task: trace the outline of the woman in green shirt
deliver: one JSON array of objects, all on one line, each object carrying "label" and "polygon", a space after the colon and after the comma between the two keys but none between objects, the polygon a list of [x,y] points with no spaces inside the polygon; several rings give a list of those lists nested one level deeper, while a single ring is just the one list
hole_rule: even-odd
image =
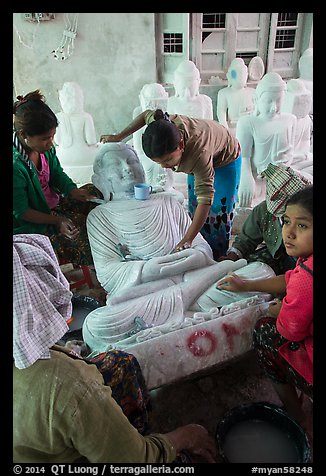
[{"label": "woman in green shirt", "polygon": [[101,195],[91,184],[79,189],[64,171],[56,155],[53,139],[58,123],[56,116],[53,112],[45,103],[45,98],[38,89],[28,94],[24,97],[19,95],[13,107],[14,119],[13,152],[13,233],[33,233],[44,234],[49,236],[59,258],[77,264],[84,264],[88,265],[93,263],[86,231],[86,217],[88,213],[95,205],[86,201]]}]

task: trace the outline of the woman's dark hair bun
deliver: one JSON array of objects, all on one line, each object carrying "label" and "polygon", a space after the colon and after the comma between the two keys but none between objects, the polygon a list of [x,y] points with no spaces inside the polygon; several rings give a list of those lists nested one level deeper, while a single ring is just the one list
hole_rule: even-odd
[{"label": "woman's dark hair bun", "polygon": [[157,120],[164,119],[164,114],[162,110],[161,109],[157,109],[154,114],[154,120]]}]

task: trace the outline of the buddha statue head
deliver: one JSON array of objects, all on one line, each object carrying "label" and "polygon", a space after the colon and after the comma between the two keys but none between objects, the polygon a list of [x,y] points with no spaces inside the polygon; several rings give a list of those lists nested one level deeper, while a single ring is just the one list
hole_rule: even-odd
[{"label": "buddha statue head", "polygon": [[142,111],[149,109],[153,110],[160,109],[166,112],[167,107],[168,93],[161,84],[157,83],[151,83],[149,84],[145,84],[141,90],[139,96]]},{"label": "buddha statue head", "polygon": [[117,142],[115,143],[108,143],[101,145],[97,154],[94,160],[93,169],[92,182],[102,193],[105,201],[109,201],[119,199],[129,199],[134,197],[134,184],[145,182],[145,175],[144,170],[134,149],[129,145],[123,142]]},{"label": "buddha statue head", "polygon": [[255,108],[254,114],[262,116],[262,117],[271,118],[280,112],[283,102],[285,94],[286,88],[286,84],[279,74],[275,72],[270,72],[263,76],[257,85],[254,96]]},{"label": "buddha statue head", "polygon": [[174,73],[174,80],[175,96],[182,98],[189,98],[199,95],[199,87],[201,80],[199,70],[193,62],[189,60],[183,60],[176,69]]},{"label": "buddha statue head", "polygon": [[248,75],[248,69],[242,58],[234,58],[231,63],[228,69],[227,74],[228,86],[236,89],[240,89],[245,87],[247,81]]},{"label": "buddha statue head", "polygon": [[59,92],[59,98],[62,109],[66,114],[75,114],[82,113],[84,109],[84,95],[82,89],[78,83],[72,82],[66,82],[62,87]]}]

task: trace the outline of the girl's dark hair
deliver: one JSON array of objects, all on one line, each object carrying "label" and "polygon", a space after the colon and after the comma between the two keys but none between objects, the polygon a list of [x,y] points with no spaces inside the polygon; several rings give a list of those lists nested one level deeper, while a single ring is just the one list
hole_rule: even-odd
[{"label": "girl's dark hair", "polygon": [[17,131],[24,131],[29,136],[44,134],[58,126],[58,121],[53,111],[45,103],[45,98],[39,89],[22,96],[18,96],[13,106],[14,122],[14,129]]},{"label": "girl's dark hair", "polygon": [[291,205],[299,205],[312,215],[313,215],[313,186],[311,185],[312,186],[307,186],[301,190],[293,194],[287,201],[286,206]]},{"label": "girl's dark hair", "polygon": [[168,114],[159,109],[154,112],[154,118],[155,120],[148,125],[142,137],[142,146],[145,154],[150,158],[158,158],[166,154],[175,151],[181,139],[181,133],[175,124],[170,121]]}]

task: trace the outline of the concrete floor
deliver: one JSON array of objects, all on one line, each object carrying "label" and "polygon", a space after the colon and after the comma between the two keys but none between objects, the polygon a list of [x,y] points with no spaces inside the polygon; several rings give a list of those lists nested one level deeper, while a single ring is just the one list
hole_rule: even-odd
[{"label": "concrete floor", "polygon": [[[269,379],[264,376],[258,365],[253,350],[241,358],[228,364],[212,373],[198,377],[192,378],[151,391],[153,410],[151,417],[151,431],[156,432],[167,432],[177,427],[190,423],[202,424],[214,438],[218,422],[228,410],[241,404],[263,401],[278,405],[282,405]],[[306,397],[303,404],[306,413],[312,421],[312,402]],[[217,462],[222,462],[220,456]]]},{"label": "concrete floor", "polygon": [[[281,406],[281,403],[269,379],[264,376],[258,365],[253,350],[240,358],[214,370],[207,374],[194,376],[151,391],[152,407],[150,418],[151,432],[160,432],[164,433],[183,425],[190,423],[202,424],[214,437],[218,421],[228,410],[241,404],[259,401],[266,401]],[[90,290],[87,285],[74,291],[74,294],[91,296],[104,305],[106,297],[106,293],[100,286],[93,271],[92,276],[94,287]],[[304,409],[310,420],[312,429],[312,413],[313,407],[312,403],[308,398],[304,398]],[[219,458],[218,462],[222,462]]]}]

